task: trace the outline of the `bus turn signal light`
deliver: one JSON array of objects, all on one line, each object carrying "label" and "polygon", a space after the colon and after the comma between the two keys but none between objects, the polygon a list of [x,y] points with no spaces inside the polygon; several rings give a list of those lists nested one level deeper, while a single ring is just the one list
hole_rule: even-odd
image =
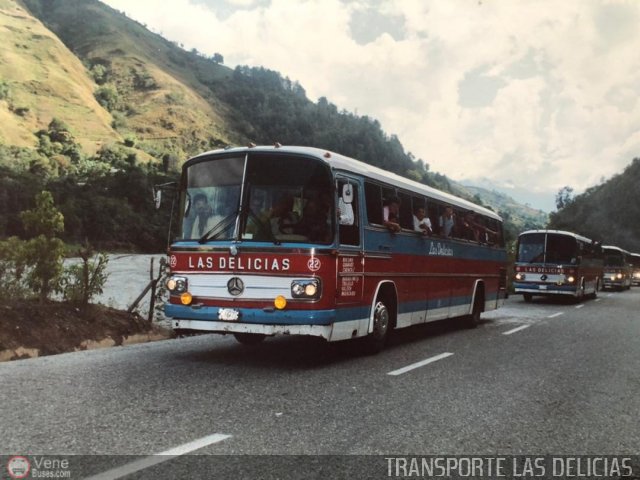
[{"label": "bus turn signal light", "polygon": [[192,295],[188,292],[185,292],[180,295],[180,297],[181,303],[184,305],[190,305],[193,299]]},{"label": "bus turn signal light", "polygon": [[278,295],[274,300],[274,305],[276,309],[281,310],[285,308],[287,303],[286,299],[283,295]]}]

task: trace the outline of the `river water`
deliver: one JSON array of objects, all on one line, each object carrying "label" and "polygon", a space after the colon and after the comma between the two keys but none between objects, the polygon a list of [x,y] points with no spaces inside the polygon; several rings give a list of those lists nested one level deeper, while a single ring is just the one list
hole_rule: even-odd
[{"label": "river water", "polygon": [[[165,254],[146,255],[134,254],[110,254],[107,269],[108,277],[102,294],[92,298],[92,303],[98,303],[122,310],[128,309],[143,291],[150,281],[151,262],[153,259],[153,278],[158,278],[161,259],[166,258]],[[142,300],[135,311],[145,318],[147,318],[150,302],[150,290]],[[162,318],[161,324],[166,323]]]}]

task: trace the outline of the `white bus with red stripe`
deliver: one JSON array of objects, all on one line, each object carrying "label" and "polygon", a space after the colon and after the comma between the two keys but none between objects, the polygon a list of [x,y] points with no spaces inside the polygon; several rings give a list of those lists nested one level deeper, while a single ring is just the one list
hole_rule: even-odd
[{"label": "white bus with red stripe", "polygon": [[[254,343],[275,334],[312,335],[331,341],[361,338],[372,352],[381,349],[390,330],[461,315],[475,326],[482,312],[500,307],[506,295],[506,258],[500,217],[489,209],[345,156],[310,147],[274,147],[234,148],[203,153],[185,162],[180,184],[180,232],[169,250],[170,299],[164,310],[178,333],[204,332],[233,333],[242,343]],[[392,197],[399,199],[398,232],[384,227],[384,201]],[[413,229],[413,212],[422,207],[433,228],[426,234]],[[439,218],[447,207],[453,211],[451,232],[447,237],[439,227]]]}]

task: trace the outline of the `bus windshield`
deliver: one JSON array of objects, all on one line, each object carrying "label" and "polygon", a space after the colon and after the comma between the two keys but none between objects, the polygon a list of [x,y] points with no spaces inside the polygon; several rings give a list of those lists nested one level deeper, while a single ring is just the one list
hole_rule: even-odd
[{"label": "bus windshield", "polygon": [[531,234],[520,236],[517,261],[525,263],[542,263],[573,264],[577,263],[578,259],[577,242],[572,236],[556,234],[532,233]]},{"label": "bus windshield", "polygon": [[239,240],[246,242],[296,242],[329,243],[333,240],[334,222],[333,191],[330,170],[325,164],[313,158],[271,153],[251,153],[246,156],[211,157],[191,164],[185,169],[183,182],[186,183],[181,238],[196,240],[201,242]]},{"label": "bus windshield", "polygon": [[622,254],[617,252],[607,252],[604,258],[604,265],[607,266],[621,267],[624,266],[624,259]]}]

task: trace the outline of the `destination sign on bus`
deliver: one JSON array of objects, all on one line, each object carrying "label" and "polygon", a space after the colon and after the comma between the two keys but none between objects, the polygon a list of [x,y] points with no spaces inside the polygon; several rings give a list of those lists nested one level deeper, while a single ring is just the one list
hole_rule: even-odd
[{"label": "destination sign on bus", "polygon": [[263,255],[259,256],[247,255],[235,256],[220,254],[191,254],[187,255],[175,255],[169,260],[176,270],[206,270],[235,271],[240,270],[262,272],[285,272],[291,270],[296,260],[301,264],[299,269],[308,269],[312,271],[317,271],[321,265],[318,261],[313,262],[309,262],[309,257],[298,259],[293,259],[288,257]]},{"label": "destination sign on bus", "polygon": [[523,266],[518,266],[517,271],[528,273],[553,274],[563,274],[563,268],[551,267],[541,267],[529,266],[531,267]]}]

